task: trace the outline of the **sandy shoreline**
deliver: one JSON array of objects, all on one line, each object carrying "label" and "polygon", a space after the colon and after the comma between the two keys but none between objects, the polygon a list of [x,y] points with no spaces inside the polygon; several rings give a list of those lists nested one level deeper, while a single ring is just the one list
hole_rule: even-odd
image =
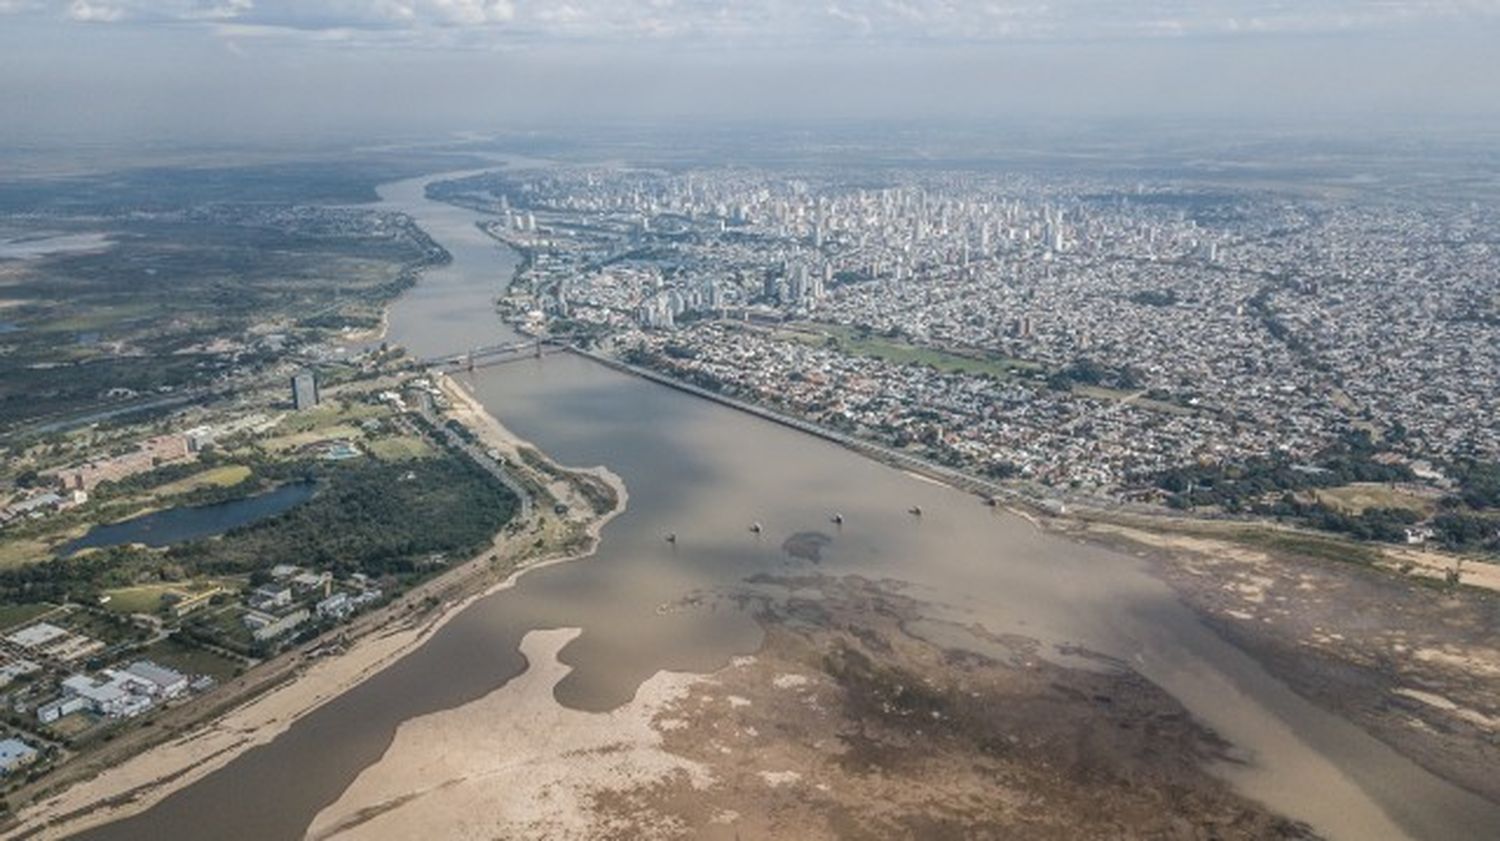
[{"label": "sandy shoreline", "polygon": [[[514,586],[521,576],[536,569],[588,557],[596,551],[602,527],[626,508],[629,496],[620,478],[602,467],[577,470],[559,469],[590,474],[608,483],[615,490],[617,502],[612,511],[589,519],[585,526],[590,541],[584,550],[525,563],[491,586],[448,601],[415,619],[399,613],[356,638],[342,654],[317,659],[290,680],[196,727],[191,732],[150,749],[62,791],[21,808],[8,834],[40,838],[59,838],[138,813],[227,764],[247,750],[273,740],[301,718],[357,686],[411,652],[473,602]],[[509,431],[460,386],[439,375],[454,400],[455,415],[489,444],[511,452],[529,444]],[[525,551],[523,546],[509,544],[503,531],[493,546],[461,566],[419,587],[452,587],[487,573],[495,550]],[[399,601],[404,604],[417,598],[415,590]]]}]

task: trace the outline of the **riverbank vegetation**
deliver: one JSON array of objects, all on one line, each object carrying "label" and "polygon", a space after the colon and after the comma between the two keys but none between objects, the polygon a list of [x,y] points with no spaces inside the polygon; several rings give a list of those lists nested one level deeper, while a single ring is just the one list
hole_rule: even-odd
[{"label": "riverbank vegetation", "polygon": [[271,562],[293,563],[342,575],[359,572],[372,576],[417,572],[443,563],[440,559],[464,557],[482,549],[515,513],[519,501],[500,483],[465,457],[445,451],[442,455],[392,464],[367,459],[322,465],[303,474],[319,482],[320,490],[311,500],[278,517],[235,530],[213,541],[199,541],[166,551],[167,560],[204,572],[227,574],[261,571]]}]

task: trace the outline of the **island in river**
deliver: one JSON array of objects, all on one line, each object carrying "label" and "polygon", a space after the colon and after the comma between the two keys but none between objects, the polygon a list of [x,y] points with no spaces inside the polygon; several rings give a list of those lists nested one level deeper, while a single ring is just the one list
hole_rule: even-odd
[{"label": "island in river", "polygon": [[[85,837],[408,837],[413,827],[448,837],[1012,836],[1441,838],[1480,837],[1498,823],[1495,806],[1390,748],[1267,668],[1280,662],[1212,618],[1268,598],[1259,610],[1287,611],[1301,584],[1258,583],[1256,556],[1214,578],[1179,567],[1200,593],[1222,593],[1223,610],[1196,610],[1148,559],[1069,541],[967,495],[902,474],[825,442],[566,355],[482,370],[464,378],[475,417],[483,410],[569,464],[608,464],[630,490],[630,507],[606,527],[592,561],[539,568],[448,617],[421,645],[400,648],[289,723],[278,716],[270,741],[151,790],[108,816],[139,812]],[[476,235],[474,214],[425,201],[418,181],[383,190],[455,256],[452,265],[428,270],[412,296],[424,308],[421,322],[392,311],[390,334],[422,356],[451,352],[454,330],[498,333],[485,306],[508,256]],[[1481,635],[1430,643],[1444,628],[1412,626],[1429,663],[1492,661]],[[1328,607],[1326,650],[1282,653],[1290,661],[1333,655],[1350,616]],[[1451,610],[1483,630],[1482,609],[1461,599]]]}]

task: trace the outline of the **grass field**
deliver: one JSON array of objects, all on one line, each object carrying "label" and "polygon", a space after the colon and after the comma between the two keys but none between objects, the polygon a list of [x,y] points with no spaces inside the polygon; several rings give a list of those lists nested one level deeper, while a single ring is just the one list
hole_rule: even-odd
[{"label": "grass field", "polygon": [[1279,552],[1317,559],[1370,565],[1379,560],[1382,554],[1379,549],[1336,538],[1272,528],[1251,528],[1236,529],[1225,532],[1224,537],[1240,544],[1273,552]]},{"label": "grass field", "polygon": [[122,619],[114,619],[105,614],[82,608],[73,608],[57,621],[60,626],[103,642],[107,645],[115,645],[127,642],[139,642],[150,634]]},{"label": "grass field", "polygon": [[87,732],[100,722],[94,714],[87,712],[77,712],[60,718],[46,727],[56,738],[67,739],[72,738]]},{"label": "grass field", "polygon": [[245,611],[242,607],[232,606],[215,612],[201,611],[192,615],[191,620],[213,630],[216,640],[229,644],[230,649],[236,646],[248,649],[254,645],[254,639],[250,630],[246,628],[242,620]]},{"label": "grass field", "polygon": [[32,621],[54,609],[55,605],[45,602],[38,603],[6,605],[0,607],[0,631],[6,631]]},{"label": "grass field", "polygon": [[785,332],[782,337],[810,343],[822,343],[831,339],[842,352],[879,359],[898,364],[910,364],[930,366],[940,371],[990,375],[1000,378],[1044,370],[1042,365],[1030,361],[998,356],[970,356],[916,345],[874,334],[862,336],[853,328],[840,325],[815,324],[798,326],[797,330]]},{"label": "grass field", "polygon": [[201,648],[180,642],[170,637],[148,647],[140,656],[189,675],[207,675],[221,682],[233,677],[241,666],[241,662]]},{"label": "grass field", "polygon": [[234,589],[239,585],[231,581],[227,582],[213,579],[158,583],[113,589],[103,592],[111,599],[102,606],[109,611],[122,614],[141,613],[154,613],[161,606],[163,596],[172,591],[187,593],[198,593],[222,584],[228,589]]},{"label": "grass field", "polygon": [[1166,535],[1177,534],[1226,542],[1280,555],[1371,565],[1379,562],[1386,554],[1378,546],[1359,543],[1335,536],[1318,534],[1270,525],[1255,525],[1242,522],[1198,520],[1182,518],[1142,518],[1128,517],[1117,519],[1109,516],[1099,518],[1105,522],[1115,522],[1128,527]]},{"label": "grass field", "polygon": [[[801,324],[777,334],[780,338],[812,344],[831,342],[843,353],[882,360],[896,364],[929,366],[941,372],[986,375],[1001,379],[1024,377],[1031,379],[1033,375],[1048,372],[1044,365],[1033,361],[995,355],[967,354],[914,345],[900,340],[873,334],[861,335],[853,328],[841,325],[815,324]],[[1184,406],[1144,397],[1142,392],[1079,384],[1075,384],[1071,389],[1076,395],[1102,400],[1127,402],[1145,409],[1176,414],[1190,414],[1193,410]]]},{"label": "grass field", "polygon": [[1333,508],[1353,514],[1357,514],[1369,508],[1407,508],[1428,516],[1435,512],[1437,499],[1432,495],[1425,495],[1379,483],[1356,483],[1336,488],[1317,489],[1313,492],[1319,501]]},{"label": "grass field", "polygon": [[334,425],[296,433],[280,435],[262,442],[262,446],[273,452],[284,452],[296,449],[310,444],[337,439],[349,440],[361,437],[363,431],[353,426]]},{"label": "grass field", "polygon": [[23,538],[0,541],[0,568],[7,568],[19,566],[44,560],[50,556],[51,552],[48,544],[40,540]]},{"label": "grass field", "polygon": [[152,494],[158,498],[169,497],[205,487],[228,487],[238,484],[251,476],[251,469],[243,465],[223,465],[156,488]]},{"label": "grass field", "polygon": [[432,445],[423,439],[412,436],[395,436],[375,440],[368,443],[368,449],[375,457],[389,461],[429,457],[436,453]]},{"label": "grass field", "polygon": [[359,403],[345,403],[335,400],[331,400],[314,408],[289,414],[276,429],[283,435],[318,430],[330,427],[340,427],[352,425],[369,418],[385,417],[391,413],[388,406]]},{"label": "grass field", "polygon": [[158,313],[157,308],[150,304],[117,303],[112,305],[94,307],[85,313],[75,313],[62,318],[37,324],[34,328],[39,332],[84,332],[101,330],[120,323],[141,319]]},{"label": "grass field", "polygon": [[175,584],[155,584],[105,591],[110,600],[102,605],[108,611],[125,614],[140,613],[153,613],[161,606],[162,598],[167,592],[177,588]]}]

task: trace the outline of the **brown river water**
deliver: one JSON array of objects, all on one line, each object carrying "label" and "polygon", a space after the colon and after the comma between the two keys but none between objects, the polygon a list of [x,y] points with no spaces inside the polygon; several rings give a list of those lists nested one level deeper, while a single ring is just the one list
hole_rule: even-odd
[{"label": "brown river water", "polygon": [[[608,710],[630,700],[639,684],[661,669],[708,672],[758,648],[761,633],[739,595],[767,595],[745,580],[759,573],[854,573],[901,583],[907,593],[933,605],[933,618],[982,623],[991,633],[1022,633],[1049,644],[1057,660],[1076,664],[1059,647],[1078,645],[1118,659],[1163,687],[1234,746],[1239,762],[1215,769],[1244,793],[1337,839],[1496,837],[1500,809],[1429,774],[1349,723],[1303,700],[1210,630],[1135,558],[1044,534],[1022,518],[984,507],[976,498],[873,462],[833,444],[566,354],[483,369],[466,380],[493,415],[567,465],[606,465],[625,480],[630,508],[608,526],[594,558],[535,570],[513,588],[476,601],[405,658],[299,721],[280,736],[138,814],[78,836],[97,839],[292,839],[384,752],[402,721],[476,701],[526,669],[517,645],[529,630],[574,627],[583,631],[560,655],[573,669],[555,690],[557,702],[582,711]],[[421,178],[382,186],[385,204],[409,213],[455,256],[452,265],[433,270],[392,308],[389,338],[424,357],[512,339],[491,311],[517,260],[474,228],[476,213],[426,201]],[[817,532],[829,538],[816,560],[783,552],[786,537]]]}]

